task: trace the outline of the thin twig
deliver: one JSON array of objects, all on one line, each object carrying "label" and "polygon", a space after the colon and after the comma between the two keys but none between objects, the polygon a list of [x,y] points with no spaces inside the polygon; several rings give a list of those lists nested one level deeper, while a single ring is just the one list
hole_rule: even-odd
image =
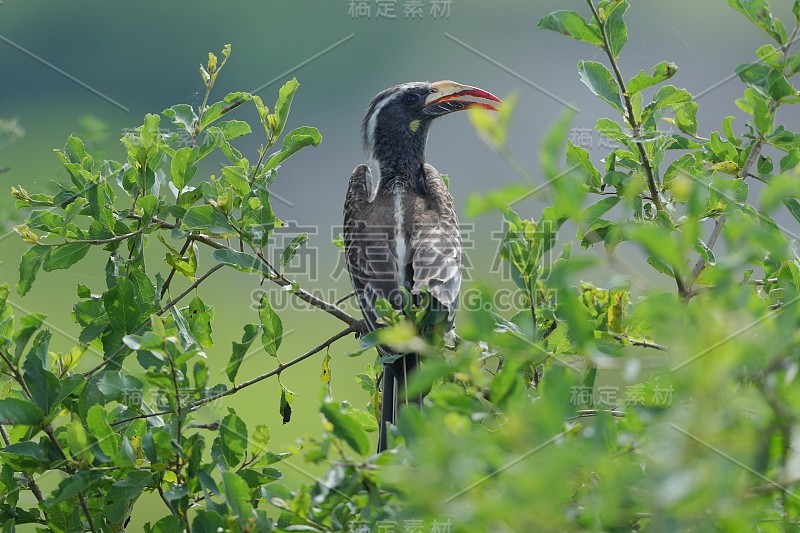
[{"label": "thin twig", "polygon": [[[361,324],[361,320],[347,313],[339,308],[336,304],[332,304],[315,296],[307,291],[299,287],[292,287],[290,292],[311,305],[328,313],[352,327]],[[277,271],[265,257],[260,252],[255,255],[276,274],[273,276],[265,276],[265,278],[282,287],[292,286],[293,283]]]},{"label": "thin twig", "polygon": [[[758,138],[752,146],[747,158],[738,175],[742,179],[750,174],[750,169],[757,159],[766,140],[760,132]],[[727,215],[724,213],[716,219],[714,227],[706,245],[712,251],[727,220]],[[707,265],[705,258],[701,256],[696,262],[686,284],[690,293],[693,285]],[[798,24],[785,44],[780,48],[784,58],[788,57],[792,45],[797,37],[800,30],[800,24]],[[769,116],[773,115],[779,104],[776,100],[771,99],[769,103],[768,110]]]},{"label": "thin twig", "polygon": [[625,417],[626,413],[619,411],[616,408],[608,410],[595,409],[591,409],[581,410],[577,411],[576,415],[565,419],[569,421],[574,420],[581,418],[591,417],[596,416],[602,413],[610,414],[615,417]]},{"label": "thin twig", "polygon": [[[628,91],[625,82],[611,48],[605,25],[600,16],[592,0],[586,0],[592,12],[600,30],[604,50],[608,58],[617,81],[626,109],[626,119],[631,128],[638,151],[644,168],[651,199],[658,212],[662,212],[665,208],[658,189],[652,164],[643,143],[637,140],[640,135],[641,126],[637,121],[634,114],[631,96]],[[679,272],[672,268],[672,273],[680,294],[685,297],[690,293]]]},{"label": "thin twig", "polygon": [[171,515],[178,516],[176,512],[169,501],[166,497],[164,493],[162,488],[161,483],[158,483],[157,490],[162,500],[168,509]]},{"label": "thin twig", "polygon": [[338,306],[356,295],[356,291],[352,291],[350,292],[344,296],[338,299],[334,302],[334,305]]},{"label": "thin twig", "polygon": [[144,226],[134,231],[126,234],[104,239],[83,239],[67,240],[63,243],[37,243],[43,246],[54,247],[63,246],[69,244],[81,244],[100,245],[120,242],[136,236],[147,230],[149,226]]},{"label": "thin twig", "polygon": [[[317,297],[305,290],[299,287],[293,288],[290,292],[312,306],[324,311],[352,327],[361,324],[361,320],[347,313],[335,305]],[[264,278],[282,287],[293,285],[293,283],[280,273],[275,268],[261,253],[257,253],[256,257],[275,274],[272,276],[265,275]],[[236,251],[231,247],[202,234],[192,234],[191,239],[206,245],[214,249]],[[163,227],[169,229],[173,229],[177,227],[176,225],[153,217],[155,221]],[[137,218],[134,214],[131,218]]]},{"label": "thin twig", "polygon": [[633,346],[650,348],[655,349],[661,351],[667,351],[666,347],[662,345],[648,341],[640,339],[634,339],[627,336],[613,333],[610,333],[610,335],[619,341],[624,341],[628,342]]},{"label": "thin twig", "polygon": [[[586,0],[592,12],[600,30],[603,43],[603,48],[609,60],[618,84],[621,90],[627,113],[626,119],[631,127],[635,138],[640,137],[640,126],[636,121],[631,99],[626,86],[625,82],[611,48],[609,39],[607,34],[605,22],[601,18],[592,0]],[[654,205],[658,211],[662,211],[664,208],[655,180],[652,166],[643,144],[638,141],[634,141],[640,154],[646,175],[648,184]]]},{"label": "thin twig", "polygon": [[[189,406],[189,412],[192,412],[207,404],[219,399],[233,394],[241,390],[273,376],[280,375],[284,370],[297,364],[320,352],[347,335],[357,332],[362,329],[357,325],[346,328],[316,347],[301,355],[285,363],[279,365],[271,371],[244,382],[225,391],[193,402]],[[170,414],[175,412],[175,410],[163,410],[161,411],[138,415],[111,422],[110,425],[114,426],[123,424],[134,420],[148,418]]]}]

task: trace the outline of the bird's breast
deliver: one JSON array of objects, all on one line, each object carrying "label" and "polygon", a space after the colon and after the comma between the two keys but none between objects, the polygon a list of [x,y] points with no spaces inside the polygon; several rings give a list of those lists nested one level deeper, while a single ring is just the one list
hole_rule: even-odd
[{"label": "bird's breast", "polygon": [[406,266],[410,260],[408,256],[410,233],[407,228],[407,206],[408,192],[397,186],[393,191],[393,220],[394,250],[397,263],[397,272],[398,282],[400,286],[405,286],[411,280],[406,280]]}]

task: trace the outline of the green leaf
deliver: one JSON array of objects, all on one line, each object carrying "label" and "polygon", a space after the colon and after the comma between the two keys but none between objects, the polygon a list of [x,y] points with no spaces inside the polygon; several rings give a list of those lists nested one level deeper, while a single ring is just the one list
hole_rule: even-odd
[{"label": "green leaf", "polygon": [[27,222],[27,225],[31,228],[56,234],[63,235],[62,229],[65,225],[65,220],[63,217],[48,210],[35,210],[31,212]]},{"label": "green leaf", "polygon": [[629,294],[627,290],[617,290],[611,293],[610,304],[608,308],[607,327],[608,331],[619,334],[623,333],[623,321],[626,309],[628,308]]},{"label": "green leaf", "polygon": [[203,113],[200,122],[200,126],[201,130],[206,128],[225,114],[242,103],[253,99],[251,94],[243,92],[235,92],[227,95],[224,100],[208,106]]},{"label": "green leaf", "polygon": [[149,529],[149,533],[172,533],[180,531],[184,531],[183,525],[179,517],[174,515],[168,515],[159,520]]},{"label": "green leaf", "polygon": [[600,46],[602,43],[601,35],[596,23],[589,24],[580,14],[574,11],[564,10],[560,10],[548,14],[539,21],[538,26],[539,28],[551,30],[572,38]]},{"label": "green leaf", "polygon": [[268,293],[264,292],[259,302],[258,313],[263,327],[262,332],[262,343],[266,352],[273,357],[277,357],[277,352],[282,340],[283,332],[283,328],[281,319],[273,309],[269,301]]},{"label": "green leaf", "polygon": [[624,115],[623,104],[620,95],[618,86],[611,72],[602,64],[592,61],[580,61],[578,65],[581,81],[596,95],[611,105]]},{"label": "green leaf", "polygon": [[607,14],[607,18],[605,24],[605,29],[613,57],[618,57],[628,38],[626,26],[622,17],[629,6],[626,0],[607,0],[598,3],[598,9],[605,10]]},{"label": "green leaf", "polygon": [[770,44],[766,44],[756,49],[756,56],[762,61],[774,69],[779,71],[783,71],[782,58],[782,53]]},{"label": "green leaf", "polygon": [[322,139],[321,136],[316,128],[304,126],[296,129],[287,134],[284,138],[281,150],[271,155],[264,166],[264,171],[272,170],[295,153],[301,149],[308,146],[318,146]]},{"label": "green leaf", "polygon": [[169,250],[165,257],[164,261],[179,273],[191,280],[195,279],[198,264],[197,259],[196,245],[193,243],[187,248],[184,256],[181,256],[179,251],[169,245],[162,235],[158,233],[158,238]]},{"label": "green leaf", "polygon": [[135,285],[125,277],[118,278],[118,284],[105,292],[102,297],[104,306],[109,318],[111,327],[116,331],[123,334],[127,334],[134,333],[140,321],[141,310],[136,298]]},{"label": "green leaf", "polygon": [[8,298],[10,291],[9,287],[7,283],[0,283],[0,319],[5,319],[6,317],[4,316]]},{"label": "green leaf", "polygon": [[501,209],[518,201],[522,198],[531,193],[531,187],[518,183],[513,183],[508,185],[482,193],[472,193],[468,198],[465,207],[465,212],[468,217],[476,217],[492,211]]},{"label": "green leaf", "polygon": [[202,137],[202,142],[198,144],[199,152],[198,160],[203,158],[216,149],[221,147],[225,142],[224,136],[221,129],[215,126],[212,126],[206,131]]},{"label": "green leaf", "polygon": [[97,383],[97,387],[107,402],[122,400],[129,396],[136,396],[142,394],[143,383],[138,379],[132,376],[125,375],[118,372],[105,372]]},{"label": "green leaf", "polygon": [[212,330],[212,326],[213,310],[205,305],[199,296],[195,296],[190,302],[189,306],[181,311],[188,323],[192,335],[200,344],[204,348],[209,348],[213,347],[213,340],[211,336]]},{"label": "green leaf", "polygon": [[[61,386],[58,377],[44,368],[40,359],[29,354],[25,360],[23,367],[24,373],[23,379],[31,394],[33,400],[40,409],[47,415],[55,405],[59,397]],[[47,353],[47,342],[49,339],[49,333],[42,341],[44,344],[44,353]]]},{"label": "green leaf", "polygon": [[362,455],[368,455],[370,452],[370,442],[367,435],[356,418],[344,410],[337,404],[331,401],[328,401],[322,404],[321,410],[326,419],[332,424],[334,435],[343,440],[355,451]]},{"label": "green leaf", "polygon": [[[30,473],[37,472],[41,472],[48,469],[49,461],[44,452],[35,442],[29,441],[23,441],[6,446],[0,450],[0,458],[4,464],[8,465],[15,470]],[[0,400],[1,405],[6,400]]]},{"label": "green leaf", "polygon": [[89,409],[86,419],[87,425],[93,437],[97,440],[97,444],[100,449],[107,457],[112,458],[117,454],[119,446],[118,437],[111,427],[106,418],[106,412],[102,405],[92,405]]},{"label": "green leaf", "polygon": [[292,404],[297,395],[293,392],[287,389],[281,384],[281,394],[279,406],[279,411],[282,417],[283,424],[287,424],[291,420],[292,412],[291,404]]},{"label": "green leaf", "polygon": [[261,326],[254,324],[248,324],[243,327],[244,331],[241,342],[232,341],[232,351],[229,362],[226,367],[226,373],[230,381],[234,383],[241,364],[256,337],[260,331]]},{"label": "green leaf", "polygon": [[681,131],[690,135],[695,135],[697,132],[697,123],[696,116],[698,108],[698,104],[692,101],[673,105],[672,107],[675,114],[675,123]]},{"label": "green leaf", "polygon": [[192,106],[185,104],[179,104],[165,110],[161,113],[171,119],[173,123],[182,127],[190,134],[194,134],[195,125],[198,121],[198,118]]},{"label": "green leaf", "polygon": [[601,174],[592,164],[588,150],[574,145],[571,140],[567,142],[566,151],[566,156],[567,164],[574,167],[583,174],[585,183],[594,190],[599,190],[602,184]]},{"label": "green leaf", "polygon": [[[46,316],[40,313],[32,313],[23,317],[20,321],[20,327],[13,333],[13,340],[15,344],[14,362],[19,361],[28,343],[33,335],[42,325]],[[40,361],[44,362],[47,356],[40,357]],[[36,338],[43,340],[40,333]],[[44,351],[46,354],[46,346]]]},{"label": "green leaf", "polygon": [[44,262],[43,269],[47,272],[62,269],[67,269],[85,257],[90,249],[91,245],[87,243],[70,243],[55,248]]},{"label": "green leaf", "polygon": [[[510,124],[518,98],[518,94],[512,93],[503,100],[502,104],[499,105],[496,111],[491,111],[478,109],[469,114],[469,118],[481,139],[496,151],[502,151],[506,149]],[[442,176],[443,180],[446,180],[446,176]]]},{"label": "green leaf", "polygon": [[34,426],[38,425],[43,421],[45,414],[42,409],[32,402],[15,398],[6,398],[0,400],[0,424],[15,425],[25,425]]},{"label": "green leaf", "polygon": [[247,451],[248,437],[248,431],[245,422],[235,414],[229,414],[223,418],[219,431],[222,455],[228,468],[233,469],[241,462],[245,452]]},{"label": "green leaf", "polygon": [[249,486],[244,479],[235,473],[228,471],[224,471],[222,477],[226,501],[230,509],[233,516],[235,516],[240,527],[243,529],[250,519],[254,517],[254,511],[250,501],[250,491]]},{"label": "green leaf", "polygon": [[218,512],[211,510],[199,509],[196,513],[194,520],[192,522],[191,533],[217,533],[221,531],[225,531],[226,521]]},{"label": "green leaf", "polygon": [[752,100],[753,106],[754,123],[758,132],[763,136],[766,136],[770,134],[772,130],[773,120],[773,116],[770,112],[767,103],[761,98],[756,98]]},{"label": "green leaf", "polygon": [[66,438],[70,454],[75,460],[84,460],[89,463],[95,459],[91,449],[91,444],[85,429],[81,422],[76,420],[67,426]]},{"label": "green leaf", "polygon": [[[106,493],[106,501],[103,510],[103,517],[112,523],[120,524],[124,521],[134,503],[153,479],[153,473],[141,470],[133,470],[128,472],[125,478],[118,481],[109,487]],[[126,446],[130,447],[129,442]]]},{"label": "green leaf", "polygon": [[251,133],[250,125],[246,122],[237,120],[230,120],[219,124],[218,126],[221,130],[226,141],[230,141],[237,138],[244,136]]},{"label": "green leaf", "polygon": [[591,225],[596,221],[604,214],[615,206],[620,200],[620,198],[616,196],[609,196],[589,206],[581,213],[581,218],[585,225]]},{"label": "green leaf", "polygon": [[216,234],[222,235],[235,233],[226,216],[220,209],[210,205],[192,206],[186,213],[182,222],[181,229],[185,231],[198,230],[204,230]]},{"label": "green leaf", "polygon": [[796,221],[800,222],[800,203],[797,199],[789,198],[784,200],[785,205],[791,214],[796,220]]},{"label": "green leaf", "polygon": [[234,166],[227,166],[222,168],[222,173],[225,180],[239,195],[246,196],[250,192],[251,186],[247,174],[248,171],[246,167],[242,165],[236,165]]},{"label": "green leaf", "polygon": [[320,377],[321,382],[329,386],[331,378],[330,363],[331,358],[330,353],[326,353],[325,357],[323,359],[322,369]]},{"label": "green leaf", "polygon": [[736,69],[736,73],[743,82],[763,89],[770,97],[776,101],[780,101],[788,97],[795,97],[797,92],[786,79],[783,74],[763,64],[755,63],[740,64]]},{"label": "green leaf", "polygon": [[672,270],[667,264],[658,258],[654,256],[647,257],[647,263],[655,269],[661,273],[671,277],[674,277]]},{"label": "green leaf", "polygon": [[253,458],[258,457],[266,451],[271,438],[268,426],[264,425],[258,425],[254,428],[250,443],[250,453]]},{"label": "green leaf", "polygon": [[735,147],[727,141],[722,140],[718,132],[711,132],[708,145],[719,160],[724,161],[735,161],[738,157],[738,153]]},{"label": "green leaf", "polygon": [[110,206],[110,202],[106,195],[105,184],[95,184],[88,187],[86,191],[86,197],[89,205],[91,216],[106,230],[112,235],[114,234],[114,229],[116,225],[116,220]]},{"label": "green leaf", "polygon": [[778,43],[783,44],[786,36],[781,34],[776,26],[769,4],[767,0],[727,0],[729,5],[746,16],[749,20],[763,31],[775,39]]},{"label": "green leaf", "polygon": [[640,71],[637,75],[632,78],[627,85],[627,89],[630,94],[636,93],[646,88],[662,82],[674,76],[678,69],[674,63],[663,61],[653,67],[653,74],[646,74],[644,70]]},{"label": "green leaf", "polygon": [[706,244],[703,240],[698,238],[696,242],[692,246],[695,251],[710,265],[714,265],[716,262],[715,256],[713,252]]},{"label": "green leaf", "polygon": [[658,109],[665,107],[672,107],[676,105],[692,101],[693,97],[689,92],[684,89],[679,89],[671,85],[667,85],[660,88],[654,97],[652,102],[644,108],[643,115],[649,114]]},{"label": "green leaf", "polygon": [[512,395],[516,391],[522,386],[520,376],[526,363],[525,359],[516,358],[508,361],[498,373],[492,381],[490,389],[490,396],[492,403],[501,407],[505,406],[507,401]]},{"label": "green leaf", "polygon": [[268,277],[271,274],[258,258],[243,252],[238,252],[228,249],[219,249],[212,252],[212,257],[219,263],[231,266],[241,271],[246,272],[258,273]]},{"label": "green leaf", "polygon": [[172,159],[170,170],[171,181],[179,192],[183,190],[186,185],[191,181],[197,170],[195,163],[199,154],[199,149],[196,147],[182,147],[176,151]]},{"label": "green leaf", "polygon": [[30,289],[35,279],[38,270],[51,253],[51,247],[39,245],[34,245],[23,254],[20,261],[19,270],[20,277],[16,287],[17,292],[20,296],[24,296]]},{"label": "green leaf", "polygon": [[538,153],[538,156],[543,173],[548,180],[552,180],[562,173],[561,164],[563,160],[562,156],[566,139],[568,138],[574,115],[574,111],[566,106],[561,112],[556,122],[549,126],[545,135],[541,142]]},{"label": "green leaf", "polygon": [[100,472],[95,472],[82,470],[65,478],[59,483],[57,487],[44,503],[44,506],[49,509],[61,502],[68,500],[78,495],[78,493],[86,489],[98,481],[102,475]]},{"label": "green leaf", "polygon": [[727,116],[723,121],[722,126],[722,130],[725,135],[727,140],[732,144],[736,146],[741,146],[741,140],[737,138],[733,131],[732,124],[736,117],[731,116]]},{"label": "green leaf", "polygon": [[309,241],[309,237],[306,232],[302,232],[294,237],[290,243],[286,247],[283,251],[281,257],[281,265],[284,269],[295,256],[298,249]]},{"label": "green leaf", "polygon": [[279,95],[275,105],[275,112],[268,118],[275,139],[282,133],[286,123],[294,95],[299,86],[296,78],[292,78],[283,85],[279,91]]}]

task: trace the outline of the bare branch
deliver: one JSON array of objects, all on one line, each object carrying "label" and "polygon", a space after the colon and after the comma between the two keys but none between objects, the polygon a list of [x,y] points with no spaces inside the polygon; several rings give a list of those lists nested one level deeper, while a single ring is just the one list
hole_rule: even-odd
[{"label": "bare branch", "polygon": [[[346,328],[309,351],[285,363],[280,364],[271,371],[239,384],[221,393],[201,399],[191,403],[188,411],[192,412],[207,404],[224,397],[232,395],[241,390],[271,377],[279,375],[285,370],[303,361],[327,348],[337,341],[353,333],[359,332],[362,328],[360,324]],[[156,412],[143,414],[134,416],[111,422],[112,426],[120,425],[134,420],[154,417],[174,413],[176,410],[164,410]]]}]

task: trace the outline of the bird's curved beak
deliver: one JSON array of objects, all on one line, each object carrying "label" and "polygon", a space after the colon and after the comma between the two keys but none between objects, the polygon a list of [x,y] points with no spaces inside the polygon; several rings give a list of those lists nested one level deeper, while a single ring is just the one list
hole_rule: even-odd
[{"label": "bird's curved beak", "polygon": [[497,111],[497,107],[488,102],[502,103],[500,99],[494,95],[482,89],[446,80],[433,83],[431,87],[431,94],[427,97],[423,111],[426,114],[433,117],[443,116],[452,112],[473,108],[479,108]]}]

